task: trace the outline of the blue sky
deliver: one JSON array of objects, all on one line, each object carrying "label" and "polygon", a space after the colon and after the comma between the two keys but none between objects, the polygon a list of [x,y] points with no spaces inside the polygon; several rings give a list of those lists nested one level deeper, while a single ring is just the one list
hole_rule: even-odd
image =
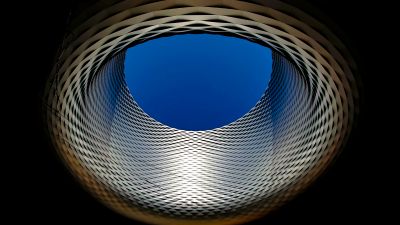
[{"label": "blue sky", "polygon": [[266,89],[270,78],[272,67],[272,54],[270,49],[243,39],[219,35],[205,34],[184,34],[154,39],[127,49],[125,64],[125,73],[127,85],[134,99],[146,113],[161,123],[178,129],[189,130],[208,130],[226,125],[240,118],[256,104]]}]

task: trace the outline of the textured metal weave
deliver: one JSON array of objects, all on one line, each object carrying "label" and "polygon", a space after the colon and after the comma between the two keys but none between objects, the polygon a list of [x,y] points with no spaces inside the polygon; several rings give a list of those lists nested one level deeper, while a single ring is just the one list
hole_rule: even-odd
[{"label": "textured metal weave", "polygon": [[[305,188],[317,177],[340,150],[349,134],[357,105],[357,90],[353,74],[355,69],[342,44],[323,26],[299,10],[279,1],[267,1],[260,3],[230,0],[167,0],[163,1],[116,1],[99,11],[79,26],[66,40],[66,44],[49,80],[45,97],[48,108],[46,116],[49,132],[58,151],[68,167],[81,183],[101,201],[121,214],[150,223],[163,224],[233,224],[241,223],[260,217],[283,203]],[[149,117],[137,104],[127,88],[124,78],[124,60],[126,47],[160,36],[198,31],[238,36],[273,48],[273,70],[269,86],[262,98],[252,110],[236,121],[223,127],[204,131],[185,131],[166,126]]]}]

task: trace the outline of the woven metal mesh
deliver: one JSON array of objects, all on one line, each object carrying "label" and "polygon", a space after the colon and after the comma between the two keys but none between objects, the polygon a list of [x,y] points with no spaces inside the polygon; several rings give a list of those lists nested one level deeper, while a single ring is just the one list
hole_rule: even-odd
[{"label": "woven metal mesh", "polygon": [[[46,97],[48,108],[46,118],[51,137],[60,155],[80,182],[106,205],[127,216],[151,223],[166,224],[232,224],[245,222],[263,215],[285,202],[312,182],[340,150],[350,131],[357,100],[352,61],[347,57],[341,44],[333,36],[329,41],[323,27],[305,14],[286,4],[276,1],[261,4],[241,1],[168,0],[164,1],[119,1],[99,11],[75,30],[74,35],[69,37],[66,45],[48,83]],[[238,36],[273,48],[273,70],[269,87],[255,107],[241,118],[223,127],[204,131],[188,131],[171,128],[156,121],[143,112],[131,95],[124,80],[124,59],[126,47],[160,36],[198,31]]]}]

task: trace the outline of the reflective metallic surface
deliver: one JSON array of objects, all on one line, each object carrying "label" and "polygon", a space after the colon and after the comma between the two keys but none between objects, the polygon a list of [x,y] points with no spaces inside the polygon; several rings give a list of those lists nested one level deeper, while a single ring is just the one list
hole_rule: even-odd
[{"label": "reflective metallic surface", "polygon": [[[66,44],[49,80],[46,95],[48,109],[46,117],[49,131],[56,148],[70,170],[91,193],[111,208],[126,216],[155,224],[234,224],[246,222],[262,216],[291,198],[310,184],[327,166],[341,148],[349,134],[357,106],[357,91],[353,75],[355,68],[344,47],[326,28],[299,10],[279,1],[268,1],[261,3],[251,3],[242,1],[168,0],[164,1],[118,1],[100,10],[91,18],[76,28],[75,33],[67,38]],[[237,121],[223,127],[205,131],[186,131],[168,127],[154,120],[141,110],[127,89],[123,73],[125,50],[127,46],[159,36],[197,31],[232,35],[267,45],[274,50],[272,79],[264,95],[253,109]]]}]

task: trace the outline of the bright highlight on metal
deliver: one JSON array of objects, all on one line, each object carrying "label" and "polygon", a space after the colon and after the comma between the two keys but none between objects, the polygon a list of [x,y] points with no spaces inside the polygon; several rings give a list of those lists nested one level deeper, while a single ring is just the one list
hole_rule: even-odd
[{"label": "bright highlight on metal", "polygon": [[[264,215],[290,199],[305,188],[321,173],[340,150],[348,137],[357,109],[358,95],[354,75],[356,68],[342,43],[320,23],[296,8],[280,1],[190,0],[138,1],[129,0],[94,6],[94,15],[84,22],[66,39],[64,48],[49,80],[45,96],[47,108],[46,119],[50,135],[59,153],[70,170],[93,195],[109,207],[126,216],[152,224],[237,224],[247,222]],[[254,108],[238,120],[228,125],[208,131],[188,131],[171,128],[156,121],[143,112],[132,97],[126,85],[123,72],[125,49],[130,45],[164,35],[179,34],[188,32],[202,32],[232,35],[266,45],[273,49],[273,70],[268,89]]]}]

